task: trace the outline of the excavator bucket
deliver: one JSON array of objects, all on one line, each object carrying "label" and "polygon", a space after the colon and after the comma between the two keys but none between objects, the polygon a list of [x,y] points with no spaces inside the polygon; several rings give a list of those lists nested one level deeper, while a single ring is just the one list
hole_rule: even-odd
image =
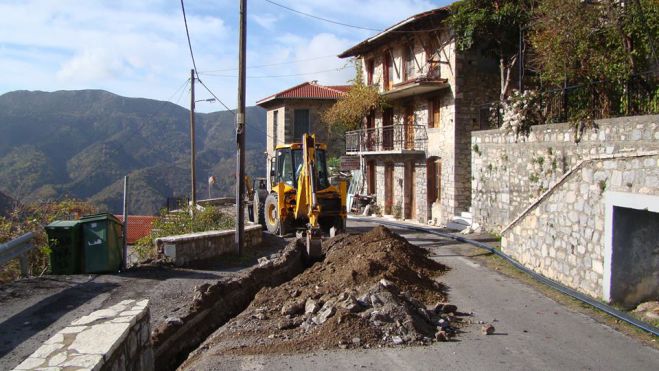
[{"label": "excavator bucket", "polygon": [[321,230],[318,228],[312,228],[307,231],[306,236],[306,243],[307,257],[311,260],[317,260],[322,257],[321,238]]}]

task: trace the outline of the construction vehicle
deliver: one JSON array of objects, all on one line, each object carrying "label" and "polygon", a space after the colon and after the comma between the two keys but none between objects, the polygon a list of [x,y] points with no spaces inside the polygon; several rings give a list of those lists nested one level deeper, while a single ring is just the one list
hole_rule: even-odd
[{"label": "construction vehicle", "polygon": [[247,208],[248,215],[248,219],[253,222],[260,224],[265,227],[263,208],[263,203],[268,194],[267,185],[267,179],[262,177],[251,178],[250,176],[245,176],[245,183],[246,191],[245,204]]},{"label": "construction vehicle", "polygon": [[345,230],[347,184],[342,180],[337,187],[329,184],[326,160],[326,144],[316,143],[315,135],[304,134],[301,143],[278,145],[275,149],[275,154],[271,162],[270,176],[271,188],[265,197],[258,193],[254,194],[253,204],[255,221],[263,217],[264,226],[271,233],[282,236],[294,231],[306,237],[308,255],[313,259],[321,255],[320,245],[322,233],[329,233],[332,227],[338,232]]}]

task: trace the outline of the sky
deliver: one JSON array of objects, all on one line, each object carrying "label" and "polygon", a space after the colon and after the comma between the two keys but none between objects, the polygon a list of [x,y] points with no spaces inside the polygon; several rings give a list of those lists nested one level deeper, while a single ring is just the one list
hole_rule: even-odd
[{"label": "sky", "polygon": [[[0,95],[13,90],[37,90],[46,91],[88,89],[101,89],[125,96],[167,100],[186,107],[189,103],[189,77],[192,64],[187,42],[180,0],[0,0]],[[321,84],[333,85],[346,84],[354,77],[354,69],[348,59],[338,59],[336,55],[378,32],[337,25],[301,15],[263,0],[248,0],[247,19],[247,105],[252,105],[260,99],[305,81],[317,80]],[[236,107],[239,0],[185,0],[185,7],[193,52],[200,78],[220,100],[232,109]],[[452,1],[407,0],[272,0],[292,9],[364,28],[383,29],[419,12],[447,5]],[[217,102],[200,102],[195,106],[200,113],[225,109]],[[197,84],[195,90],[197,99],[211,98],[210,94]]]}]

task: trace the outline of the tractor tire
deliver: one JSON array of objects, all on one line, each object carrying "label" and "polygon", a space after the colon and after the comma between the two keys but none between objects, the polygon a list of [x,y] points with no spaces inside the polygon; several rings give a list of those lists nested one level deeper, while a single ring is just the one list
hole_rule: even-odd
[{"label": "tractor tire", "polygon": [[268,231],[273,234],[278,234],[283,236],[286,233],[285,228],[283,228],[284,223],[280,219],[278,208],[278,198],[276,194],[272,193],[266,197],[264,208],[264,214],[265,224]]},{"label": "tractor tire", "polygon": [[261,200],[258,193],[255,193],[253,201],[253,204],[254,222],[260,224],[263,228],[267,228],[265,221],[264,206],[264,201],[266,200]]}]

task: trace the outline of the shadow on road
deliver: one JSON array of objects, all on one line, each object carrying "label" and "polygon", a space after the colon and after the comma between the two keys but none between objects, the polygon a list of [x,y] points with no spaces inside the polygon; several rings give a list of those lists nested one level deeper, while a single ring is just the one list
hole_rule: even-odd
[{"label": "shadow on road", "polygon": [[46,328],[73,309],[80,306],[86,302],[101,294],[114,289],[118,285],[114,283],[100,283],[89,281],[65,289],[57,294],[50,296],[9,318],[0,324],[0,357],[4,356],[26,340]]}]

